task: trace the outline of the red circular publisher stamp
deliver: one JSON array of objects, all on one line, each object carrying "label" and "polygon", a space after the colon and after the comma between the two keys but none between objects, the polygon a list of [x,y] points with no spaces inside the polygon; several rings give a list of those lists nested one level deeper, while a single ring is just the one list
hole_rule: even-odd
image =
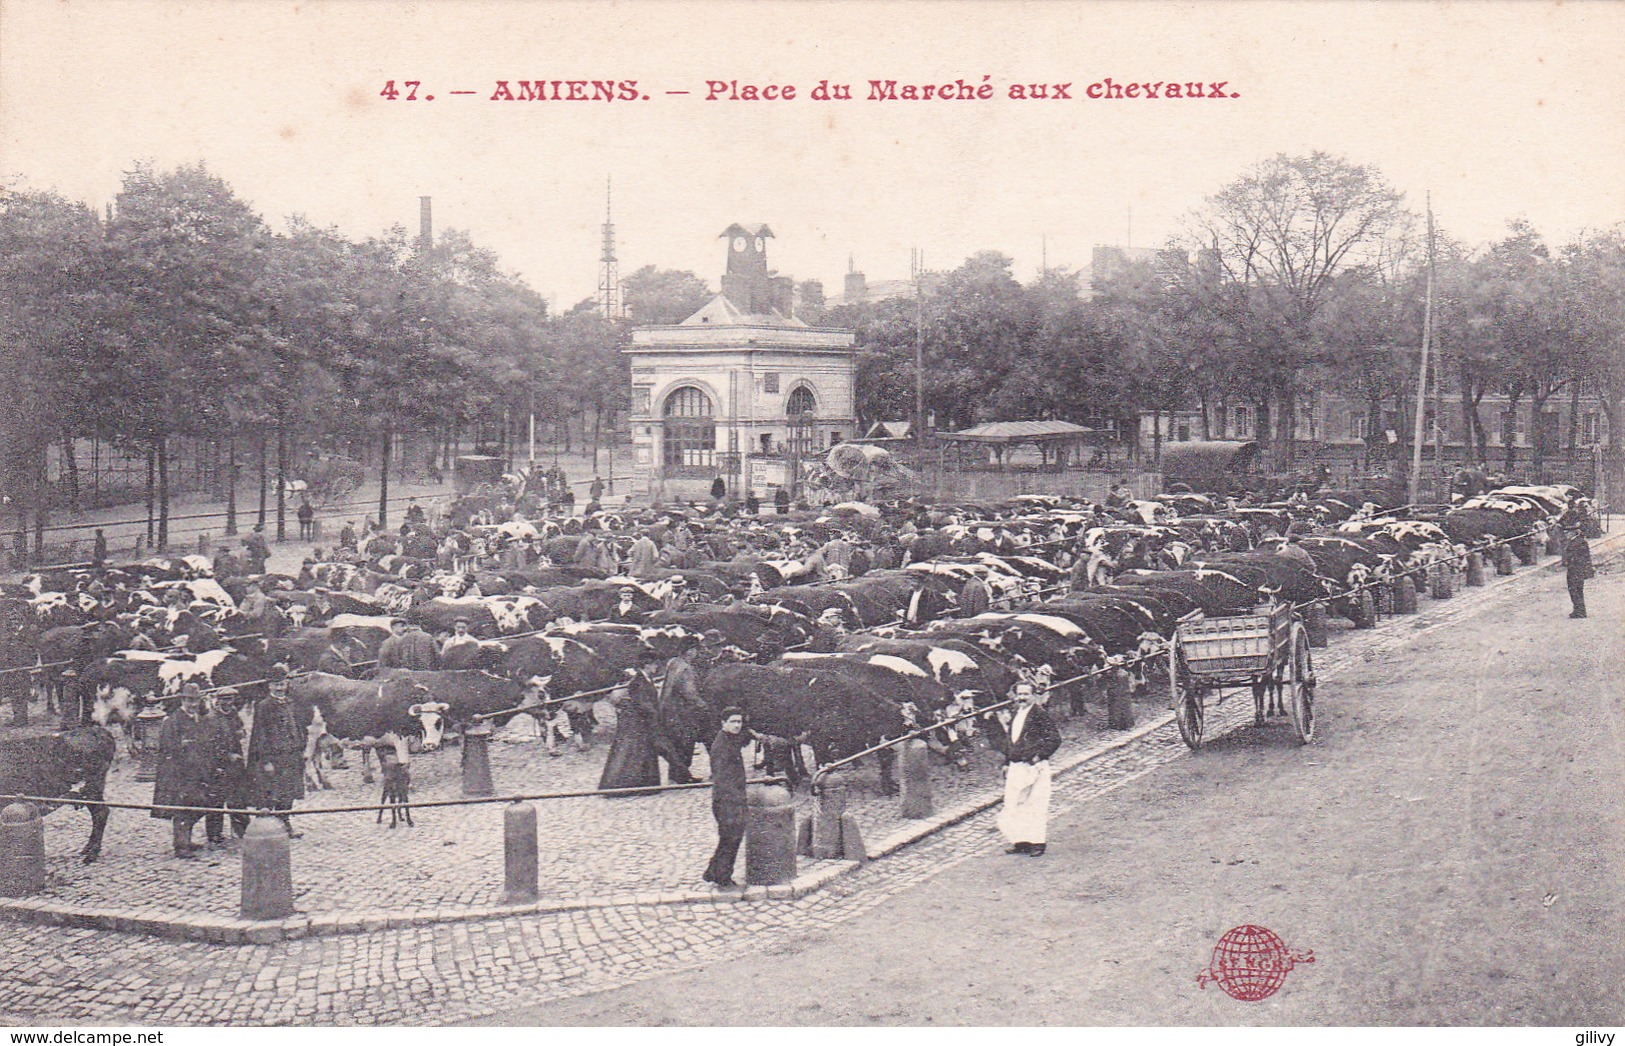
[{"label": "red circular publisher stamp", "polygon": [[1197,973],[1197,984],[1204,989],[1209,982],[1216,982],[1226,994],[1240,1001],[1256,1002],[1272,996],[1284,983],[1287,975],[1296,964],[1314,963],[1313,951],[1289,949],[1279,936],[1264,927],[1246,924],[1228,930],[1215,945],[1208,967]]}]

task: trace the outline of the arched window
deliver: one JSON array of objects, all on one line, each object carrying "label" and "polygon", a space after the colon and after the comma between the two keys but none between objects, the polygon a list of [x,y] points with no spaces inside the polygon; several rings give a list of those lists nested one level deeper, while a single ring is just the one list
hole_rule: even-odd
[{"label": "arched window", "polygon": [[789,444],[793,453],[803,457],[813,454],[817,449],[814,419],[816,412],[816,401],[810,388],[802,384],[791,391],[787,400],[786,412],[789,423]]},{"label": "arched window", "polygon": [[667,467],[713,467],[716,441],[715,424],[711,400],[702,389],[685,385],[667,396],[664,406],[663,462]]},{"label": "arched window", "polygon": [[788,416],[794,418],[800,415],[816,413],[816,403],[812,392],[807,386],[798,386],[791,393],[788,399],[786,411]]}]

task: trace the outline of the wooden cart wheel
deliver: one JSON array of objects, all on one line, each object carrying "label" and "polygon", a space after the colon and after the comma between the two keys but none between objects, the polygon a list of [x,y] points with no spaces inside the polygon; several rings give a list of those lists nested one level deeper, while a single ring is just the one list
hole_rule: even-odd
[{"label": "wooden cart wheel", "polygon": [[1183,662],[1176,652],[1171,652],[1169,672],[1173,709],[1181,737],[1194,752],[1202,746],[1204,726],[1203,695],[1202,689],[1190,675]]},{"label": "wooden cart wheel", "polygon": [[1295,627],[1292,634],[1290,661],[1286,673],[1286,682],[1289,689],[1289,711],[1293,727],[1301,743],[1310,743],[1314,737],[1314,722],[1313,699],[1316,684],[1307,634],[1301,625]]}]

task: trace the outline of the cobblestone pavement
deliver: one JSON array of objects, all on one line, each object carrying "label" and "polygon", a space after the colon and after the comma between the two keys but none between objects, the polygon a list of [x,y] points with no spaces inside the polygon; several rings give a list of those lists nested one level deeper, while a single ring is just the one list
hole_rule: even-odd
[{"label": "cobblestone pavement", "polygon": [[[503,890],[503,806],[494,804],[417,810],[412,827],[391,828],[370,812],[298,818],[304,837],[292,842],[296,908],[306,914],[363,910],[413,915],[444,909],[498,904]],[[541,901],[547,903],[702,888],[699,877],[716,839],[707,790],[699,789],[646,796],[538,801]],[[240,845],[235,839],[188,862],[171,855],[168,824],[134,811],[112,811],[101,861],[87,868],[76,859],[89,823],[83,812],[63,810],[46,818],[48,883],[39,899],[84,909],[119,910],[151,919],[204,915],[236,917],[241,891]],[[528,720],[520,720],[491,745],[492,776],[501,795],[596,789],[608,745],[601,739],[585,753],[565,747],[555,759],[528,734]],[[857,816],[866,840],[875,841],[905,826],[896,799],[881,795],[876,768],[865,765],[849,775],[848,810]],[[948,808],[996,789],[1002,771],[996,753],[982,747],[974,753],[969,772],[934,766],[933,792],[939,808]],[[420,801],[461,798],[460,752],[452,750],[417,755],[412,762],[413,798]],[[329,776],[336,787],[309,796],[300,809],[336,808],[377,803],[380,785],[362,783],[358,758]],[[109,799],[137,803],[150,802],[152,785],[135,781],[135,761],[124,756],[109,775]],[[1099,707],[1064,726],[1074,751],[1108,735]],[[804,789],[795,796],[801,815],[810,816],[813,800]],[[601,701],[598,718],[612,727],[613,709]],[[704,777],[708,769],[703,750],[694,767]],[[1139,710],[1142,718],[1161,712],[1149,704]],[[808,860],[801,870],[814,872],[822,863]]]},{"label": "cobblestone pavement", "polygon": [[[994,807],[795,900],[747,902],[722,894],[713,903],[611,907],[486,921],[424,926],[260,945],[227,946],[58,927],[5,924],[6,951],[0,958],[0,1019],[23,1023],[61,1022],[182,1024],[443,1023],[602,989],[752,951],[764,952],[836,924],[941,871],[999,847]],[[1334,637],[1331,649],[1316,651],[1322,702],[1339,700],[1333,680],[1347,666],[1393,654],[1421,632],[1443,628],[1516,591],[1520,582],[1538,573],[1526,568],[1486,589],[1471,590],[1446,603],[1424,603],[1422,616],[1389,618],[1373,631]],[[347,847],[371,863],[340,885],[314,885],[315,853],[323,843],[306,836],[295,855],[297,880],[336,898],[377,888],[373,870],[411,867],[436,874],[414,884],[427,890],[465,856],[442,857],[434,851],[471,849],[472,828],[417,828],[410,842],[379,848],[387,828],[362,834]],[[1058,777],[1055,793],[1057,812],[1111,791],[1187,753],[1171,723]],[[557,872],[579,861],[603,866],[668,862],[691,870],[708,848],[709,826],[689,843],[673,843],[668,817],[704,818],[677,810],[679,801],[705,806],[694,798],[663,797],[674,808],[629,807],[647,842],[621,850],[622,839],[595,842],[613,856],[600,860],[591,848],[548,865]],[[147,838],[148,877],[169,880],[171,904],[194,894],[185,876],[235,878],[221,866],[192,869],[152,855],[163,834],[149,821],[122,829]],[[1251,703],[1242,695],[1209,712],[1209,737],[1239,728],[1245,744],[1293,744],[1288,726],[1250,727]],[[548,816],[543,839],[573,831],[562,819]],[[454,767],[423,790],[454,787]],[[116,881],[127,868],[108,865],[94,875]],[[496,773],[512,772],[511,755],[499,752]],[[629,868],[613,874],[646,874]]]}]

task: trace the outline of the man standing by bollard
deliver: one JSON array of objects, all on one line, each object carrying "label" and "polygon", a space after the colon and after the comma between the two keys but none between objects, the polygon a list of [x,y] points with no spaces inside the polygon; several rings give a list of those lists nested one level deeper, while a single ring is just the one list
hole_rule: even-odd
[{"label": "man standing by bollard", "polygon": [[[288,698],[287,668],[279,663],[273,665],[267,674],[269,696],[256,706],[248,753],[250,776],[250,800],[254,805],[273,810],[290,810],[294,801],[304,797],[303,760],[307,733],[295,720]],[[293,830],[291,819],[285,815],[281,819],[291,838],[299,838],[303,834]]]},{"label": "man standing by bollard", "polygon": [[1051,773],[1048,760],[1059,747],[1061,737],[1053,720],[1041,705],[1047,694],[1028,683],[1017,683],[1014,692],[1017,708],[1008,726],[1007,740],[1004,747],[1007,763],[1003,809],[998,819],[998,826],[1011,844],[1004,852],[1011,854],[1042,855],[1046,850],[1048,809],[1051,791]]},{"label": "man standing by bollard", "polygon": [[199,817],[197,812],[173,810],[168,806],[197,807],[208,805],[207,787],[210,776],[209,756],[204,724],[201,718],[202,694],[196,683],[187,683],[182,687],[179,710],[167,717],[159,734],[159,752],[154,788],[152,818],[171,821],[174,853],[177,858],[192,859],[201,847],[191,842],[192,829]]},{"label": "man standing by bollard", "polygon": [[711,744],[710,753],[713,790],[712,806],[718,829],[718,844],[703,876],[705,881],[720,887],[734,887],[733,872],[739,848],[745,834],[748,810],[746,776],[742,749],[750,738],[744,731],[744,714],[742,709],[731,707],[723,710],[720,730]]},{"label": "man standing by bollard", "polygon": [[1584,590],[1585,581],[1595,576],[1589,545],[1583,533],[1583,521],[1574,513],[1566,513],[1562,520],[1563,546],[1562,554],[1572,608],[1570,619],[1582,619],[1587,617]]},{"label": "man standing by bollard", "polygon": [[[207,806],[241,809],[247,805],[248,781],[244,724],[239,713],[241,698],[236,689],[226,688],[215,692],[213,710],[204,721],[209,774],[206,792]],[[206,838],[210,845],[224,845],[225,813],[215,812],[205,815]],[[230,817],[234,837],[242,838],[249,824],[249,814],[233,813]]]}]

